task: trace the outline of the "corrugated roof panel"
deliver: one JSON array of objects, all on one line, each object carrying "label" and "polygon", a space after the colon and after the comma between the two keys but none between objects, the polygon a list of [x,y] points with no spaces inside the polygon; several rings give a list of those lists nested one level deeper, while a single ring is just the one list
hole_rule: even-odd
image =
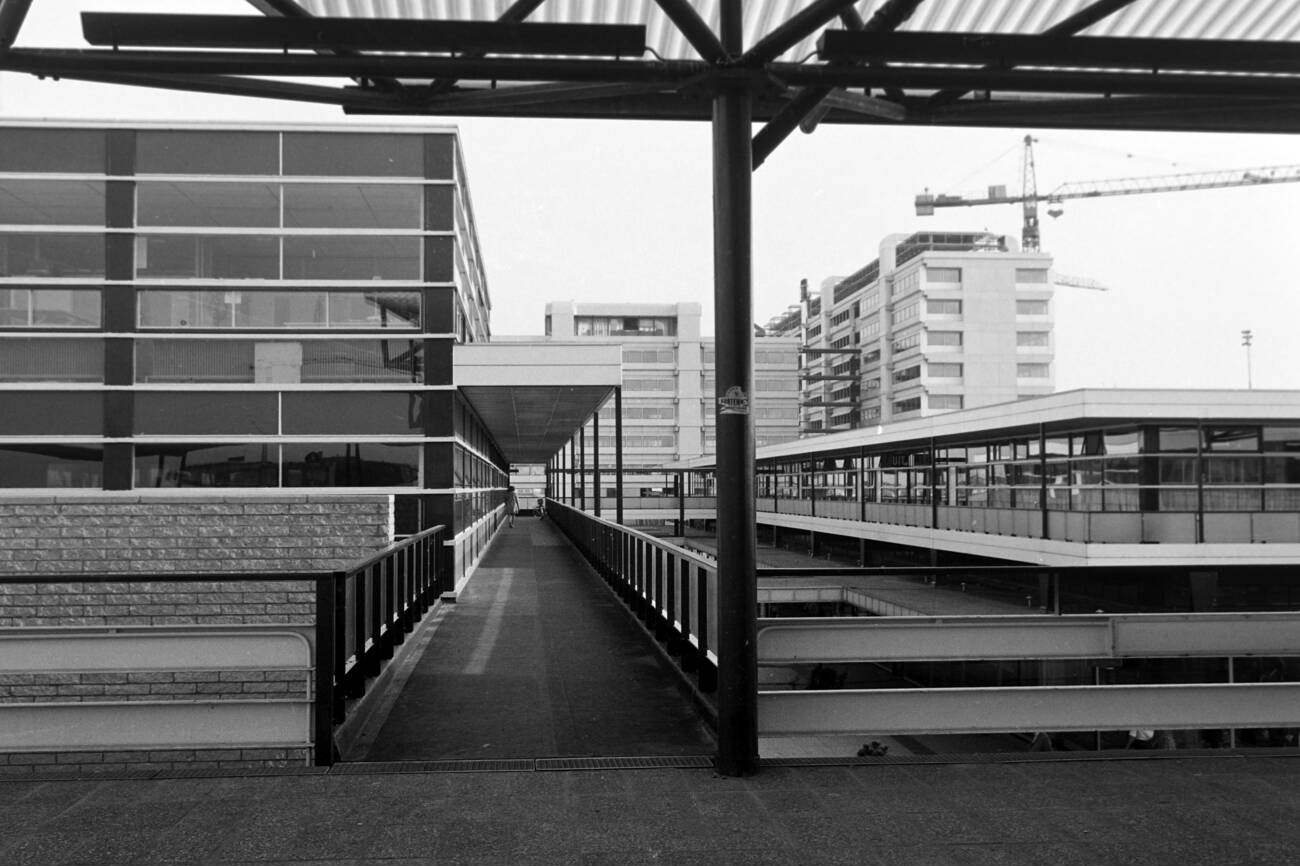
[{"label": "corrugated roof panel", "polygon": [[[1300,0],[1138,0],[1085,30],[1083,34],[1096,36],[1271,40],[1293,40],[1300,37]],[[925,0],[901,29],[911,31],[1038,33],[1093,4],[1090,0]],[[527,20],[541,22],[646,24],[649,47],[666,59],[695,59],[697,54],[653,0],[546,0]],[[318,15],[333,17],[395,17],[458,20],[494,20],[513,4],[509,0],[301,0],[303,6]],[[813,0],[753,0],[745,4],[745,45],[752,45],[810,4]],[[719,19],[719,0],[697,0],[692,4],[716,33]],[[783,55],[783,60],[802,60],[815,50],[816,33]],[[885,0],[865,0],[854,7],[867,20]]]}]

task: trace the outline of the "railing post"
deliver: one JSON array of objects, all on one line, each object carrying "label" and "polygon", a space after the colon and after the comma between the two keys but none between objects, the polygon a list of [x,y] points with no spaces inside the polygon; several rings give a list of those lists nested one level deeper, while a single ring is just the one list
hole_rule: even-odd
[{"label": "railing post", "polygon": [[367,620],[367,602],[366,581],[370,568],[364,568],[354,573],[352,624],[352,630],[355,660],[349,696],[356,698],[362,697],[365,692],[367,669],[365,661],[365,651]]},{"label": "railing post", "polygon": [[343,686],[346,673],[347,650],[346,643],[346,572],[339,571],[332,574],[333,610],[333,676],[334,686],[332,692],[332,717],[335,722],[343,722],[345,706],[345,692]]},{"label": "railing post", "polygon": [[336,617],[333,575],[326,575],[315,578],[315,699],[313,713],[314,765],[319,766],[331,766],[334,761],[333,739],[335,632],[334,624]]},{"label": "railing post", "polygon": [[372,564],[367,568],[369,600],[368,610],[369,630],[372,645],[366,656],[366,671],[368,676],[373,676],[379,673],[381,661],[384,657],[381,637],[382,615],[382,562]]}]

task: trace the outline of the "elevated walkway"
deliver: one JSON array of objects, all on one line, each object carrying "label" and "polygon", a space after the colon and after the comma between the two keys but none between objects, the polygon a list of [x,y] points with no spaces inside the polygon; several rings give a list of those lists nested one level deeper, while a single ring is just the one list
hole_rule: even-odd
[{"label": "elevated walkway", "polygon": [[513,528],[504,528],[454,605],[446,605],[410,639],[417,643],[388,688],[373,696],[381,706],[342,757],[348,761],[390,761],[567,757],[710,756],[716,748],[690,701],[680,692],[677,678],[615,597],[549,521],[521,515]]}]

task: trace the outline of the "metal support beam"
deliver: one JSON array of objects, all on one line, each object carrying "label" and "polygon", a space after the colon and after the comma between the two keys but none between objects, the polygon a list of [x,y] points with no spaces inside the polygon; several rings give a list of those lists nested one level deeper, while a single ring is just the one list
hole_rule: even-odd
[{"label": "metal support beam", "polygon": [[171,75],[74,73],[59,75],[63,79],[130,86],[144,86],[158,89],[307,102],[340,106],[347,111],[381,110],[393,104],[391,99],[369,90],[354,87],[337,88],[283,81],[266,80],[218,75]]},{"label": "metal support beam", "polygon": [[[750,403],[753,387],[752,237],[751,97],[744,81],[723,82],[714,98],[712,138],[713,142],[716,363],[716,391],[718,635],[718,771],[725,776],[749,775],[758,770],[758,749],[756,625],[757,603],[753,430]],[[733,56],[742,48],[741,2],[725,0],[720,5],[723,43]]]},{"label": "metal support beam", "polygon": [[593,482],[594,516],[601,517],[601,497],[602,493],[601,486],[600,443],[600,415],[598,411],[593,414],[593,428],[592,432],[593,446]]},{"label": "metal support beam", "polygon": [[[753,147],[753,159],[755,167],[760,166],[782,141],[806,120],[817,114],[823,102],[835,89],[830,87],[810,87],[802,90],[764,126],[754,138]],[[851,31],[884,32],[894,29],[911,15],[923,0],[888,0],[865,23],[853,8],[839,13],[845,28]]]},{"label": "metal support beam", "polygon": [[761,66],[775,59],[838,16],[848,7],[852,6],[856,0],[817,0],[803,8],[757,42],[740,59],[740,65]]},{"label": "metal support beam", "polygon": [[688,0],[656,0],[654,1],[705,61],[716,62],[726,59],[727,52],[720,40]]},{"label": "metal support beam", "polygon": [[22,26],[31,4],[31,0],[0,0],[0,52],[12,46]]},{"label": "metal support beam", "polygon": [[614,389],[615,403],[615,462],[616,484],[615,490],[616,498],[616,522],[622,525],[624,521],[624,507],[623,503],[624,493],[623,452],[623,425],[622,390],[619,386]]},{"label": "metal support beam", "polygon": [[578,430],[578,447],[579,451],[578,474],[578,507],[585,512],[587,501],[586,422]]},{"label": "metal support beam", "polygon": [[[545,1],[543,0],[517,0],[514,4],[503,12],[497,19],[498,23],[518,23],[523,21]],[[428,92],[432,94],[444,93],[456,85],[456,78],[437,79],[429,84]],[[474,53],[467,56],[480,57],[482,53]]]}]

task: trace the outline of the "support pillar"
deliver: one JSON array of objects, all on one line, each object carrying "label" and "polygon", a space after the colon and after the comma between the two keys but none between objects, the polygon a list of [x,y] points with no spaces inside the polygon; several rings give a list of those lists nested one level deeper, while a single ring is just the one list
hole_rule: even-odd
[{"label": "support pillar", "polygon": [[621,525],[624,521],[624,510],[623,499],[624,495],[623,450],[623,425],[622,394],[621,385],[614,388],[615,404],[615,461],[616,483],[615,491],[616,497],[616,521]]},{"label": "support pillar", "polygon": [[678,497],[678,517],[676,531],[677,535],[685,539],[685,534],[686,521],[685,517],[686,479],[686,474],[683,470],[676,473],[676,485]]},{"label": "support pillar", "polygon": [[600,419],[599,410],[593,414],[592,438],[593,442],[593,485],[594,513],[595,517],[601,517],[601,493],[600,440]]},{"label": "support pillar", "polygon": [[[718,594],[718,771],[726,777],[753,774],[758,769],[756,620],[757,609],[753,431],[750,403],[753,391],[752,348],[752,217],[751,98],[744,80],[723,82],[713,100],[712,138],[713,146],[716,363],[716,407]],[[729,56],[743,53],[741,0],[722,0],[720,7],[720,37]]]},{"label": "support pillar", "polygon": [[579,454],[578,469],[578,495],[579,509],[585,511],[587,503],[587,474],[586,451],[586,426],[585,422],[579,427],[578,436],[578,450]]}]

